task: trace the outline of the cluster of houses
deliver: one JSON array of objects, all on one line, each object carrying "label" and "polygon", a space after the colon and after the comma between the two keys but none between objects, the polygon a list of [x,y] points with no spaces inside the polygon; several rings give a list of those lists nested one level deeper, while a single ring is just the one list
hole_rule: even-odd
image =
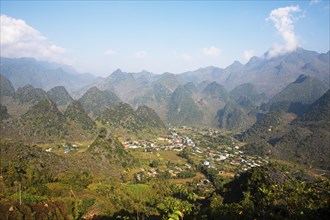
[{"label": "cluster of houses", "polygon": [[193,141],[188,137],[181,136],[176,133],[176,132],[172,131],[170,136],[165,137],[161,137],[157,138],[157,140],[153,142],[144,140],[126,141],[122,142],[123,145],[125,149],[133,149],[142,148],[146,150],[156,150],[156,151],[160,150],[164,150],[181,151],[186,147],[189,146],[194,147],[195,145]]},{"label": "cluster of houses", "polygon": [[256,157],[245,155],[243,151],[241,151],[239,146],[230,147],[232,146],[226,146],[218,150],[213,150],[208,147],[204,148],[202,147],[193,147],[192,155],[194,155],[201,158],[203,165],[209,168],[213,168],[218,169],[220,174],[223,174],[223,169],[224,167],[228,170],[239,172],[247,171],[249,169],[257,166],[261,166],[262,164],[269,163],[267,159],[255,156]]},{"label": "cluster of houses", "polygon": [[[220,170],[224,167],[224,166],[232,168],[229,170],[233,170],[241,172],[246,171],[251,168],[255,167],[260,166],[263,164],[268,163],[268,160],[264,158],[248,156],[244,155],[242,151],[236,151],[238,152],[230,153],[207,153],[203,162],[203,165],[208,167],[211,168],[216,168]],[[222,173],[224,172],[219,172]]]},{"label": "cluster of houses", "polygon": [[[194,145],[192,148],[192,155],[202,158],[202,164],[207,167],[211,168],[215,168],[219,170],[219,175],[224,173],[223,169],[229,170],[237,172],[242,172],[246,171],[251,168],[259,166],[263,164],[268,163],[268,158],[263,158],[256,156],[251,156],[245,155],[238,145],[236,145],[236,142],[233,138],[228,146],[224,146],[217,150],[213,150],[208,147],[204,147],[200,146],[200,147]],[[206,135],[216,137],[223,134],[218,130],[210,128],[201,130],[195,128],[191,128],[186,126],[181,128],[183,129],[193,131],[201,135]],[[272,130],[272,127],[268,128]]]},{"label": "cluster of houses", "polygon": [[[153,142],[147,141],[127,141],[122,143],[126,149],[132,149],[141,148],[147,151],[169,150],[176,151],[181,151],[186,148],[190,151],[191,155],[199,159],[200,164],[209,168],[214,168],[219,171],[219,175],[236,174],[257,166],[260,166],[265,163],[268,163],[267,159],[245,155],[233,138],[231,144],[213,149],[207,146],[197,146],[192,139],[185,135],[178,134],[173,128],[170,135],[166,137],[160,137]],[[208,129],[200,130],[195,128],[185,127],[179,128],[187,130],[193,134],[202,135],[200,136],[207,135],[215,137],[223,135],[220,131],[213,129]],[[181,167],[168,168],[168,171],[174,179],[178,174],[184,170],[188,170],[192,169],[190,164],[186,164]],[[144,172],[150,177],[154,177],[159,174],[158,169],[151,168]]]},{"label": "cluster of houses", "polygon": [[151,177],[155,177],[161,172],[168,172],[170,174],[171,178],[175,178],[179,176],[180,173],[184,171],[191,170],[192,168],[193,167],[189,164],[185,164],[181,166],[179,166],[177,165],[165,171],[163,170],[159,170],[155,168],[151,168],[147,170],[146,170],[143,168],[141,168],[141,171],[146,172],[147,176]]},{"label": "cluster of houses", "polygon": [[[127,141],[122,142],[125,149],[136,149],[141,148],[147,151],[157,151],[161,150],[176,151],[182,151],[186,148],[190,150],[191,155],[199,159],[201,164],[209,168],[214,168],[218,170],[220,175],[226,173],[226,172],[231,173],[243,172],[249,169],[269,162],[265,158],[248,156],[244,154],[236,144],[234,138],[229,146],[223,146],[213,149],[207,146],[197,146],[193,140],[186,135],[181,135],[174,129],[170,129],[170,135],[163,137],[158,137],[156,140],[152,141],[143,140]],[[180,128],[201,136],[206,135],[216,137],[223,134],[218,130],[214,129],[206,129],[200,130],[200,129],[184,126]],[[64,145],[59,145],[54,148],[49,148],[45,151],[50,152],[54,150],[62,150],[65,154],[77,151],[79,146],[75,144],[62,144]],[[191,170],[192,168],[190,164],[186,164],[182,167],[176,166],[167,170],[172,175],[170,176],[175,177],[181,172],[185,170]],[[158,175],[157,169],[152,168],[143,171],[150,177],[154,177]]]}]

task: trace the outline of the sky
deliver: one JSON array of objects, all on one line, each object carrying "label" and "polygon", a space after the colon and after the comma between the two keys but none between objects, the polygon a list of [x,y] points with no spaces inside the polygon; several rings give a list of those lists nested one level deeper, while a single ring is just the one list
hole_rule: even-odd
[{"label": "sky", "polygon": [[195,70],[202,67],[213,66],[225,68],[237,60],[244,64],[253,56],[262,56],[267,52],[269,58],[293,51],[300,47],[321,53],[329,52],[329,17],[330,5],[329,0],[295,1],[27,1],[7,1],[1,0],[1,57],[33,57],[39,60],[45,60],[71,65],[80,72],[87,72],[101,76],[107,76],[117,69],[128,72],[138,72],[145,70],[158,74],[166,72],[179,73]]}]

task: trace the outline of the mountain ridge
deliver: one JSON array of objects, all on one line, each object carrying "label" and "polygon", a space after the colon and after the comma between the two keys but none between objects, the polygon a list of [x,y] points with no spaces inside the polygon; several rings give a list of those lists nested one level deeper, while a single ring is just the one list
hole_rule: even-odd
[{"label": "mountain ridge", "polygon": [[[62,85],[71,93],[75,93],[74,97],[79,97],[91,87],[96,86],[103,90],[110,90],[116,92],[125,102],[125,94],[128,90],[132,90],[158,81],[163,84],[172,91],[180,84],[184,84],[191,82],[198,84],[205,80],[214,81],[225,86],[226,90],[231,90],[239,85],[243,83],[253,83],[256,87],[258,91],[263,92],[270,98],[277,93],[287,85],[287,82],[291,82],[301,74],[309,75],[317,78],[325,83],[328,89],[330,85],[329,78],[329,51],[326,53],[318,53],[314,51],[309,51],[299,47],[297,50],[277,57],[267,58],[267,51],[263,56],[257,57],[253,57],[244,65],[237,61],[235,61],[230,65],[225,68],[210,66],[178,74],[164,73],[159,75],[146,71],[142,71],[138,73],[128,73],[118,69],[111,74],[105,77],[95,78],[89,78],[77,73],[72,67],[33,60],[33,58],[1,58],[2,62],[1,74],[11,80],[15,88],[21,87],[29,83],[38,88],[42,88],[47,90],[53,87]],[[44,82],[44,75],[53,80],[57,74],[58,83],[48,84]],[[64,78],[69,75],[75,77],[74,83],[71,78]],[[28,68],[21,69],[28,64]],[[33,77],[34,81],[26,77]],[[82,81],[76,80],[82,77]],[[33,72],[35,76],[30,76]],[[85,87],[82,91],[78,91]]]},{"label": "mountain ridge", "polygon": [[52,63],[45,61],[38,61],[33,58],[11,58],[1,57],[1,65],[0,74],[8,78],[16,89],[25,85],[30,84],[35,87],[40,88],[47,90],[52,88],[56,86],[63,86],[70,89],[70,91],[75,90],[84,85],[91,83],[91,82],[97,78],[91,74],[80,74],[73,69],[72,67],[61,64],[56,63]]}]

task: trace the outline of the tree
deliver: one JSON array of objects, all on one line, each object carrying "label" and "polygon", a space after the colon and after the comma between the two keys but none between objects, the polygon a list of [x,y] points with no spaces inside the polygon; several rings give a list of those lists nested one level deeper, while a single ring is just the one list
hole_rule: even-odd
[{"label": "tree", "polygon": [[150,163],[150,167],[156,168],[156,166],[157,168],[159,164],[158,160],[153,160],[151,164]]},{"label": "tree", "polygon": [[103,127],[102,127],[99,132],[98,137],[101,138],[105,138],[107,135],[107,129]]},{"label": "tree", "polygon": [[192,204],[186,201],[183,201],[179,199],[171,197],[165,197],[162,203],[158,204],[157,207],[159,209],[163,212],[163,219],[173,220],[177,220],[183,219],[184,215],[185,214],[189,214],[192,210]]}]

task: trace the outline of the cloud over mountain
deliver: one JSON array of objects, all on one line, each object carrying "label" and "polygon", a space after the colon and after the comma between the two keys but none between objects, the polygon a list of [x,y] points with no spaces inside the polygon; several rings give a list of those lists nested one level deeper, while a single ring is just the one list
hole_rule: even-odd
[{"label": "cloud over mountain", "polygon": [[246,50],[243,52],[243,56],[246,60],[250,60],[250,57],[251,59],[254,55],[254,50]]},{"label": "cloud over mountain", "polygon": [[63,54],[65,53],[66,49],[52,43],[43,35],[37,30],[30,26],[23,20],[10,17],[5,15],[1,15],[1,39],[0,43],[2,56],[11,57],[33,57],[37,59],[41,59],[46,60],[67,63],[69,62],[63,58]]},{"label": "cloud over mountain", "polygon": [[298,48],[298,40],[296,35],[294,31],[294,24],[293,26],[294,20],[293,13],[301,11],[300,7],[298,6],[290,6],[286,7],[279,8],[272,10],[269,16],[266,20],[271,20],[274,24],[275,28],[276,28],[278,33],[283,39],[285,44],[283,45],[276,45],[269,51],[268,56],[269,58],[284,54],[288,52],[292,52]]}]

